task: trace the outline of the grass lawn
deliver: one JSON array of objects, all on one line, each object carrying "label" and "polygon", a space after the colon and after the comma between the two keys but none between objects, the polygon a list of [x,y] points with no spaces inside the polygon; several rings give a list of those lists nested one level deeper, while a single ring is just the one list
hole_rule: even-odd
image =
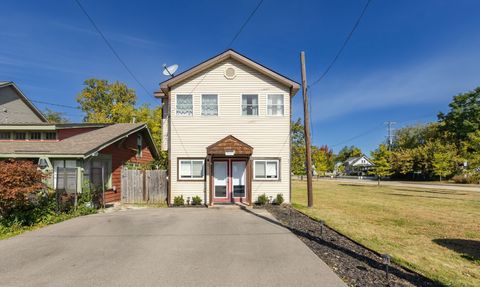
[{"label": "grass lawn", "polygon": [[389,253],[395,262],[411,268],[432,279],[453,286],[480,286],[480,192],[457,191],[436,189],[421,189],[412,187],[374,186],[324,180],[314,182],[314,209],[307,208],[306,181],[293,181],[292,201],[295,208],[315,218],[324,220],[326,224],[360,243],[381,253]]}]

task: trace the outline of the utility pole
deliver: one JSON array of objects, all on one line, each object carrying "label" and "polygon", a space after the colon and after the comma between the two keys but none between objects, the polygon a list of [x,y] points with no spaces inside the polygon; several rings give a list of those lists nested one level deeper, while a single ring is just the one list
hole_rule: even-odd
[{"label": "utility pole", "polygon": [[305,55],[304,51],[301,51],[300,55],[301,67],[302,87],[304,110],[304,131],[306,146],[306,157],[307,183],[307,187],[308,207],[313,207],[313,197],[312,174],[312,167],[311,150],[310,127],[309,105],[308,101],[307,86],[306,72],[305,59]]},{"label": "utility pole", "polygon": [[387,125],[387,133],[388,147],[390,151],[392,144],[393,146],[393,125],[394,125],[397,123],[393,121],[388,121],[384,123]]}]

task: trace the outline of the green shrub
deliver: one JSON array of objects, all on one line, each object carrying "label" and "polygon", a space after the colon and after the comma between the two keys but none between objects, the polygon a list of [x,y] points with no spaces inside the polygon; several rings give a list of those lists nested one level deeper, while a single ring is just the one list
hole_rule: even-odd
[{"label": "green shrub", "polygon": [[179,196],[174,197],[174,201],[173,205],[176,206],[183,206],[184,204],[184,200],[183,195]]},{"label": "green shrub", "polygon": [[281,205],[284,201],[283,195],[281,194],[277,194],[276,199],[275,197],[274,203],[277,205]]},{"label": "green shrub", "polygon": [[263,195],[258,196],[256,204],[258,205],[262,205],[262,206],[267,204],[268,202],[268,196],[267,198],[266,194],[261,194]]},{"label": "green shrub", "polygon": [[192,198],[192,205],[201,205],[202,201],[202,200],[199,196],[195,196],[193,197]]},{"label": "green shrub", "polygon": [[480,179],[480,174],[476,173],[472,173],[470,174],[465,174],[457,175],[452,178],[455,183],[466,184],[475,184],[479,183]]}]

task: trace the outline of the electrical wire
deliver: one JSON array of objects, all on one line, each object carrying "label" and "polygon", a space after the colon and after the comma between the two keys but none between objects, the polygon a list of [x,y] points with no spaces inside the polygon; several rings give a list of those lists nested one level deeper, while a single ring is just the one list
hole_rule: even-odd
[{"label": "electrical wire", "polygon": [[235,41],[239,36],[245,27],[253,17],[264,1],[265,0],[260,0],[255,8],[250,14],[246,20],[242,25],[233,38],[227,46],[227,49],[231,47]]},{"label": "electrical wire", "polygon": [[96,24],[92,17],[90,16],[79,0],[75,0],[75,1],[88,19],[94,28],[98,33],[104,41],[108,48],[121,64],[134,80],[145,92],[148,96],[149,97],[151,96],[156,99],[153,95],[153,93],[149,92],[147,88],[142,84],[125,62],[116,51],[102,32]]},{"label": "electrical wire", "polygon": [[359,25],[365,13],[371,2],[371,0],[367,0],[366,4],[365,5],[355,23],[353,27],[340,48],[333,59],[327,67],[326,69],[317,80],[312,83],[311,86],[314,86],[320,82],[329,72],[340,56],[347,45],[355,31]]}]

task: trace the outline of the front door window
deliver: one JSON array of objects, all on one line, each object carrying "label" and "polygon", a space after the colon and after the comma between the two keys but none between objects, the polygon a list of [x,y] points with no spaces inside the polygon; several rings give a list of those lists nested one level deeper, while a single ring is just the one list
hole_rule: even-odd
[{"label": "front door window", "polygon": [[213,164],[213,200],[216,202],[240,202],[245,200],[247,191],[246,178],[246,161],[242,160],[224,159],[226,160],[214,161]]}]

